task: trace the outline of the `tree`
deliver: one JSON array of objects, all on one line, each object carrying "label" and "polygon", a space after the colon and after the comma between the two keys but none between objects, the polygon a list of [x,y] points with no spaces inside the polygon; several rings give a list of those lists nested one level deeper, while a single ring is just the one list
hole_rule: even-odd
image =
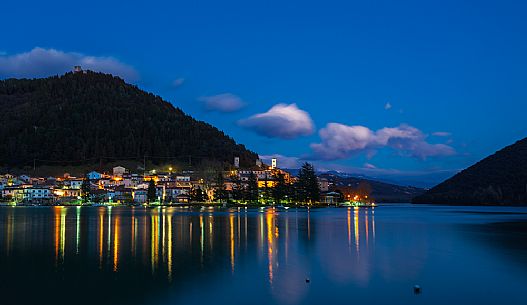
[{"label": "tree", "polygon": [[148,186],[147,195],[148,204],[149,203],[154,202],[156,199],[156,185],[154,179],[150,179]]},{"label": "tree", "polygon": [[249,202],[253,202],[257,200],[258,198],[258,181],[256,175],[251,171],[248,178],[248,182],[247,189],[246,198]]},{"label": "tree", "polygon": [[86,174],[83,181],[81,186],[82,198],[83,202],[85,202],[85,203],[89,201],[91,192],[90,182],[88,178],[87,174]]},{"label": "tree", "polygon": [[192,190],[190,196],[191,194],[191,201],[194,202],[201,202],[205,201],[205,199],[206,195],[202,189],[199,186],[193,189]]},{"label": "tree", "polygon": [[229,198],[228,193],[225,187],[225,181],[223,175],[223,174],[220,170],[217,174],[216,184],[214,190],[214,200],[218,200],[221,202]]},{"label": "tree", "polygon": [[299,173],[298,181],[297,186],[299,194],[299,199],[304,202],[318,202],[320,199],[320,191],[318,183],[318,180],[316,175],[315,170],[312,164],[306,162],[302,166]]},{"label": "tree", "polygon": [[[206,123],[194,119],[180,109],[152,94],[141,90],[136,86],[126,84],[123,80],[108,74],[92,72],[85,73],[68,73],[64,75],[40,79],[12,79],[0,80],[0,103],[2,107],[0,114],[0,165],[23,167],[31,159],[50,160],[50,164],[59,164],[68,160],[77,160],[79,164],[90,164],[91,160],[99,159],[104,156],[112,156],[113,160],[127,160],[131,157],[142,160],[145,155],[155,155],[167,160],[183,155],[194,167],[196,162],[214,161],[220,164],[232,162],[234,156],[239,156],[241,166],[251,166],[259,156],[255,153],[250,151],[216,128]],[[196,161],[187,156],[199,156]],[[47,162],[39,161],[41,166]]]},{"label": "tree", "polygon": [[274,175],[274,179],[275,178],[277,182],[275,186],[272,191],[272,195],[274,200],[276,204],[280,204],[281,202],[288,193],[288,187],[290,187],[286,184],[284,174],[280,173]]},{"label": "tree", "polygon": [[222,186],[217,186],[214,190],[214,200],[217,200],[221,202],[226,201],[224,200],[228,199],[228,194],[224,187]]},{"label": "tree", "polygon": [[243,199],[243,195],[244,189],[243,185],[240,179],[237,175],[232,175],[231,178],[232,183],[233,187],[232,194],[232,199],[235,200],[239,200]]}]

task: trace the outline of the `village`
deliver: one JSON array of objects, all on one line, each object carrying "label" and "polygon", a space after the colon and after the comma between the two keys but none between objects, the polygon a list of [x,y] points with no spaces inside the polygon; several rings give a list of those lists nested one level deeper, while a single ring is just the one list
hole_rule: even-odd
[{"label": "village", "polygon": [[18,175],[6,174],[0,175],[0,204],[5,205],[138,205],[146,204],[159,205],[189,204],[193,203],[206,204],[223,204],[227,203],[242,204],[275,205],[307,202],[311,204],[335,204],[343,198],[341,193],[330,190],[330,183],[325,179],[316,177],[313,173],[317,189],[300,195],[296,187],[300,179],[277,167],[277,159],[273,159],[270,166],[265,164],[259,159],[252,168],[239,169],[239,159],[235,158],[232,169],[225,171],[196,171],[186,170],[178,171],[171,167],[153,169],[142,173],[136,173],[122,166],[115,166],[108,172],[91,170],[82,177],[71,176],[68,172],[59,177],[33,177],[27,174]]}]

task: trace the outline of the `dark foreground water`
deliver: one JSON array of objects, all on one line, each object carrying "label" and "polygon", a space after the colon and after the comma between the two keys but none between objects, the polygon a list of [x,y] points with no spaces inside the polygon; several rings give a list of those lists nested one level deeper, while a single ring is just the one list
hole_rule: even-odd
[{"label": "dark foreground water", "polygon": [[[179,208],[146,209],[142,208],[0,207],[0,304],[320,304],[527,304],[527,208],[413,206],[409,205],[385,205],[372,209],[293,209],[287,210],[190,210]],[[412,290],[415,284],[422,286],[422,293],[416,296]]]}]

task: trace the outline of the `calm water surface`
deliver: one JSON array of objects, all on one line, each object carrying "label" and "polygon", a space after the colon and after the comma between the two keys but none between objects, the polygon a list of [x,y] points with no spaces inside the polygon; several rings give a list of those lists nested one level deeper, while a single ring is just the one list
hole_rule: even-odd
[{"label": "calm water surface", "polygon": [[[525,304],[527,295],[527,208],[453,207],[399,205],[384,205],[373,209],[348,209],[344,208],[272,210],[242,209],[192,210],[180,208],[30,207],[0,207],[0,304],[306,304]],[[423,289],[421,294],[415,296],[412,289],[418,283]]]}]

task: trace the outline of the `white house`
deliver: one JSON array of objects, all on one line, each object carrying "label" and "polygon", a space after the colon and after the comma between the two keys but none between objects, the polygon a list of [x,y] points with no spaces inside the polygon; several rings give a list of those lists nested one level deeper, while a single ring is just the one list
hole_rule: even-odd
[{"label": "white house", "polygon": [[131,177],[127,178],[124,178],[122,182],[123,185],[127,188],[135,188],[139,184],[138,180]]},{"label": "white house", "polygon": [[166,196],[165,200],[167,200],[173,202],[177,202],[177,197],[180,195],[189,195],[190,191],[190,188],[174,187],[167,187],[166,190],[165,194]]},{"label": "white house", "polygon": [[121,176],[125,174],[126,172],[126,168],[125,168],[121,166],[117,166],[113,168],[113,175],[116,176]]},{"label": "white house", "polygon": [[53,194],[51,189],[50,188],[42,187],[26,187],[28,188],[23,188],[23,200],[28,201],[37,201],[41,200],[52,199],[53,198]]},{"label": "white house", "polygon": [[73,179],[69,180],[66,180],[64,184],[67,186],[69,186],[69,189],[81,189],[81,187],[83,183],[83,179]]}]

